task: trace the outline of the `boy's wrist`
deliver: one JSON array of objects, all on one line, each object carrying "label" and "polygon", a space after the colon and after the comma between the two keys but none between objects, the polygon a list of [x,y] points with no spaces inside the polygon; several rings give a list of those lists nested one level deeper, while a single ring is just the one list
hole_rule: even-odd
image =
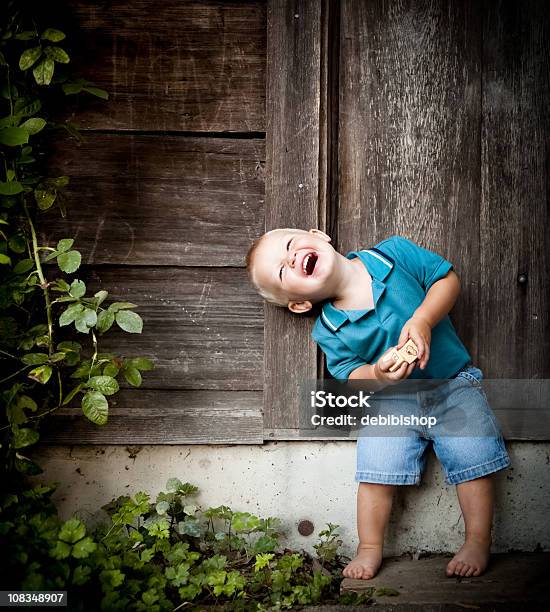
[{"label": "boy's wrist", "polygon": [[432,329],[434,325],[430,317],[422,313],[418,313],[417,315],[416,311],[411,318],[412,319],[423,321],[425,323]]}]

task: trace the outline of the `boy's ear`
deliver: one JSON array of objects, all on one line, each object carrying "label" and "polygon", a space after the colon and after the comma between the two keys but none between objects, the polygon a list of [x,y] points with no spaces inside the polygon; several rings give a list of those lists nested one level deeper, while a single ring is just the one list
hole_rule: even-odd
[{"label": "boy's ear", "polygon": [[312,307],[312,303],[307,300],[302,302],[298,302],[292,301],[288,303],[288,309],[293,312],[299,314],[304,313],[310,311]]},{"label": "boy's ear", "polygon": [[322,231],[318,229],[310,229],[309,232],[327,241],[327,242],[331,242],[331,238],[327,234]]}]

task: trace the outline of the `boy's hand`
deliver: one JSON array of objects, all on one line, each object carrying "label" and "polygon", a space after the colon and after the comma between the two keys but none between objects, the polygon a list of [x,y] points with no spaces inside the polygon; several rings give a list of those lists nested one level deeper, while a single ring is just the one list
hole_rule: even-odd
[{"label": "boy's hand", "polygon": [[418,348],[418,364],[420,369],[424,369],[428,362],[430,353],[431,331],[431,327],[427,320],[421,317],[414,316],[406,322],[401,331],[397,347],[399,350],[407,341],[410,337],[414,341]]},{"label": "boy's hand", "polygon": [[389,369],[395,362],[391,355],[393,348],[389,348],[379,359],[374,365],[374,374],[377,380],[389,383],[395,383],[410,376],[415,366],[415,362],[408,364],[405,360],[398,369],[391,373]]}]

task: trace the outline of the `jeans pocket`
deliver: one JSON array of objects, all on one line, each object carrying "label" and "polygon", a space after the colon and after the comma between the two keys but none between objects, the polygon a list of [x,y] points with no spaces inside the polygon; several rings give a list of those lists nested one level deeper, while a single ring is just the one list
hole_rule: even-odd
[{"label": "jeans pocket", "polygon": [[474,366],[471,366],[459,372],[456,376],[456,378],[462,378],[470,382],[473,386],[478,388],[482,388],[482,384],[483,376],[482,371]]}]

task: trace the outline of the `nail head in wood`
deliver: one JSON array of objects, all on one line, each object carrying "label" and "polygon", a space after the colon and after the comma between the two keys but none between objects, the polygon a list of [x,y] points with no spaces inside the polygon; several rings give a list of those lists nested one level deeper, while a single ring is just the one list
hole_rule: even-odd
[{"label": "nail head in wood", "polygon": [[526,284],[528,280],[528,277],[526,273],[520,273],[518,276],[517,280],[519,284]]}]

